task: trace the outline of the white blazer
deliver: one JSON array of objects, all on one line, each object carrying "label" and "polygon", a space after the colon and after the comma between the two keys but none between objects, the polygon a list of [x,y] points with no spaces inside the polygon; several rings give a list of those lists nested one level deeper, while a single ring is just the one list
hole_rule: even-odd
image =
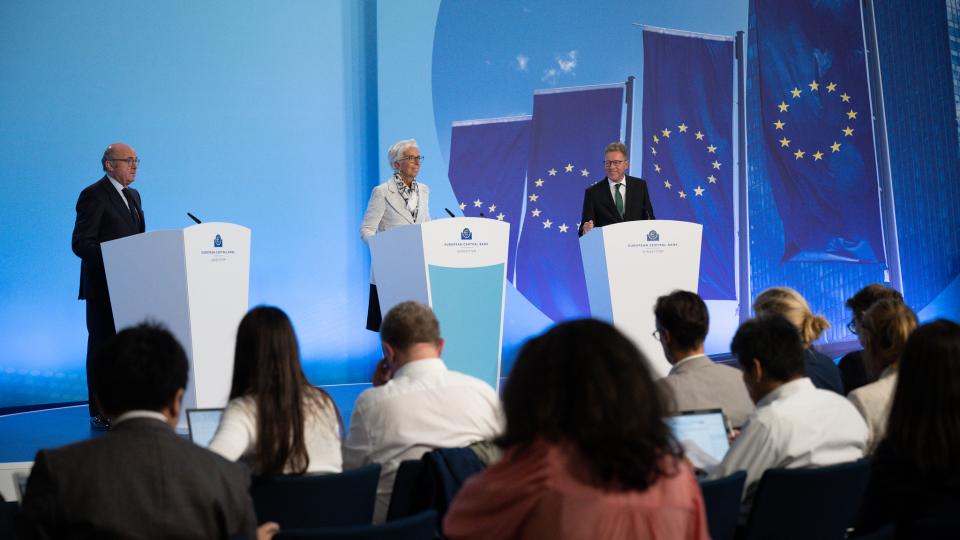
[{"label": "white blazer", "polygon": [[395,181],[393,177],[373,188],[360,228],[361,237],[366,244],[372,236],[379,232],[391,229],[398,226],[430,221],[429,206],[429,189],[427,185],[418,182],[419,192],[419,198],[417,218],[414,220],[397,188]]}]

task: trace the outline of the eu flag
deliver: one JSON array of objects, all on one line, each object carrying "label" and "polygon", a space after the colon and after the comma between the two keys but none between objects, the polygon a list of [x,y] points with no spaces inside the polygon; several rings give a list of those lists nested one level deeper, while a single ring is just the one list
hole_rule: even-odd
[{"label": "eu flag", "polygon": [[603,148],[609,143],[620,139],[622,110],[624,99],[624,84],[540,91],[535,93],[526,186],[524,221],[518,247],[515,284],[520,292],[543,313],[555,321],[590,315],[577,233],[585,188],[603,178]]},{"label": "eu flag", "polygon": [[783,261],[841,261],[861,263],[885,263],[882,228],[860,3],[853,0],[830,0],[790,2],[779,0],[751,0],[750,15],[756,20],[755,53],[759,72],[758,85],[761,133],[748,135],[762,137],[764,150],[762,157],[785,234]]},{"label": "eu flag", "polygon": [[516,249],[520,228],[524,186],[530,137],[531,116],[514,117],[454,122],[452,126],[450,160],[448,176],[463,215],[471,217],[486,217],[511,223],[510,231],[507,274],[508,280],[513,281]]},{"label": "eu flag", "polygon": [[707,300],[736,300],[736,291],[734,191],[735,175],[732,120],[734,113],[733,89],[734,51],[732,39],[674,33],[648,27],[643,33],[644,54],[642,144],[633,144],[634,160],[642,152],[642,176],[647,181],[657,218],[699,223],[703,225],[699,294]]}]

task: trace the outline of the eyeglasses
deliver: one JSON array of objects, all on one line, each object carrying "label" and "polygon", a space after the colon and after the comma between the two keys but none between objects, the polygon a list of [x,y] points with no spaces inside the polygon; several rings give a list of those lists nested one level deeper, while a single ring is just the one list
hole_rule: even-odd
[{"label": "eyeglasses", "polygon": [[115,161],[126,162],[128,166],[133,166],[134,164],[139,165],[141,160],[139,158],[130,157],[126,158],[110,158],[105,161]]},{"label": "eyeglasses", "polygon": [[605,160],[603,163],[605,167],[609,167],[613,166],[615,167],[619,167],[625,163],[627,162],[624,160]]},{"label": "eyeglasses", "polygon": [[658,329],[657,329],[653,331],[651,335],[658,341],[660,341],[661,337],[661,331]]},{"label": "eyeglasses", "polygon": [[406,157],[396,160],[399,161],[415,161],[413,162],[419,163],[423,161],[424,160],[424,156],[408,156],[410,157]]},{"label": "eyeglasses", "polygon": [[851,320],[851,321],[847,323],[846,327],[852,334],[857,335],[858,333],[856,320]]}]

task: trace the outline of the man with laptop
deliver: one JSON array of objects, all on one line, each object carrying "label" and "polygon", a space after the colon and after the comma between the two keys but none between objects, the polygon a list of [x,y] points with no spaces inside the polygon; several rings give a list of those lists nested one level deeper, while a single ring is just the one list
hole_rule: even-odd
[{"label": "man with laptop", "polygon": [[731,343],[731,351],[737,358],[743,370],[743,379],[756,407],[720,464],[711,474],[710,478],[720,478],[741,470],[747,473],[744,495],[744,510],[748,509],[759,481],[765,471],[772,468],[812,468],[858,460],[864,455],[868,430],[863,419],[849,401],[834,392],[817,389],[805,375],[803,349],[799,333],[790,322],[778,315],[748,321],[740,326]]},{"label": "man with laptop", "polygon": [[696,293],[678,290],[657,299],[654,311],[658,336],[667,360],[672,366],[669,374],[657,383],[672,397],[672,411],[679,412],[720,408],[732,427],[740,428],[755,408],[748,394],[740,371],[735,368],[713,362],[704,352],[704,344],[709,328],[709,316],[706,304]]}]

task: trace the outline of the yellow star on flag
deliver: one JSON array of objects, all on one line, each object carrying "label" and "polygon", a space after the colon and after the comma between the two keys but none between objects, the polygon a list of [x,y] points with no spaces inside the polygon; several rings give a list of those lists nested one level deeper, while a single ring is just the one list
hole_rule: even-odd
[{"label": "yellow star on flag", "polygon": [[653,135],[652,138],[652,139],[654,142],[655,143],[659,143],[659,137],[658,139],[657,135]]},{"label": "yellow star on flag", "polygon": [[672,132],[668,129],[664,129],[661,131],[662,135],[666,138],[670,138],[669,137]]},{"label": "yellow star on flag", "polygon": [[832,152],[838,152],[841,146],[838,142],[835,141],[831,146],[830,149],[831,147]]},{"label": "yellow star on flag", "polygon": [[661,170],[660,166],[658,164],[654,164],[655,171],[659,173]]},{"label": "yellow star on flag", "polygon": [[789,107],[785,102],[780,102],[782,103],[778,105],[778,108],[780,112],[787,112],[787,111]]},{"label": "yellow star on flag", "polygon": [[462,210],[464,210],[466,206],[467,205],[463,202],[462,201],[459,205],[459,208]]},{"label": "yellow star on flag", "polygon": [[496,210],[496,205],[494,204],[488,207],[488,212],[492,213],[493,212]]},{"label": "yellow star on flag", "polygon": [[657,153],[655,147],[650,147],[652,154],[653,155],[657,155]]},{"label": "yellow star on flag", "polygon": [[537,201],[539,196],[536,194],[532,194],[528,196],[530,202],[535,202]]},{"label": "yellow star on flag", "polygon": [[552,221],[551,221],[548,219],[543,222],[544,229],[551,228],[552,224]]},{"label": "yellow star on flag", "polygon": [[848,126],[842,130],[845,136],[852,136],[854,130]]},{"label": "yellow star on flag", "polygon": [[579,172],[581,172],[581,176],[586,177],[590,176],[589,175],[589,171],[587,169],[583,169]]},{"label": "yellow star on flag", "polygon": [[701,187],[699,186],[694,189],[694,191],[696,196],[702,196],[704,191],[706,191]]},{"label": "yellow star on flag", "polygon": [[551,169],[547,171],[550,176],[556,176],[557,172],[557,170],[555,169]]},{"label": "yellow star on flag", "polygon": [[474,201],[473,200],[473,205],[478,208],[481,207],[482,203],[483,202],[478,199]]},{"label": "yellow star on flag", "polygon": [[684,124],[686,123],[680,123],[682,124],[678,125],[678,128],[681,133],[686,132],[688,128],[689,127]]},{"label": "yellow star on flag", "polygon": [[542,212],[538,209],[535,209],[531,212],[533,217],[539,217],[539,216],[541,213]]},{"label": "yellow star on flag", "polygon": [[814,160],[816,161],[821,160],[824,154],[818,150],[818,151],[813,154]]},{"label": "yellow star on flag", "polygon": [[784,137],[779,141],[782,147],[789,147],[789,145],[791,141],[785,137]]},{"label": "yellow star on flag", "polygon": [[811,90],[811,91],[815,91],[819,89],[819,83],[815,80],[808,84],[808,85]]},{"label": "yellow star on flag", "polygon": [[687,196],[685,192],[684,191],[680,191],[679,194],[680,198],[684,198],[683,199],[687,198]]},{"label": "yellow star on flag", "polygon": [[497,215],[497,220],[499,221],[503,221],[505,217],[505,216],[502,212]]},{"label": "yellow star on flag", "polygon": [[777,130],[783,130],[785,123],[778,119],[777,121],[773,123],[773,124]]},{"label": "yellow star on flag", "polygon": [[712,165],[714,169],[720,169],[721,163],[715,160],[716,161],[712,162]]},{"label": "yellow star on flag", "polygon": [[805,153],[804,151],[798,149],[794,154],[795,158],[796,159],[800,159],[804,157]]},{"label": "yellow star on flag", "polygon": [[542,187],[542,186],[544,183],[544,181],[540,178],[539,177],[535,183],[536,187]]},{"label": "yellow star on flag", "polygon": [[801,94],[801,90],[795,87],[791,92],[793,98],[799,98]]},{"label": "yellow star on flag", "polygon": [[851,110],[846,113],[848,117],[848,119],[852,120],[857,118],[857,112],[851,109]]},{"label": "yellow star on flag", "polygon": [[830,92],[834,92],[836,88],[837,84],[832,82],[828,84],[826,88],[827,88],[828,93]]},{"label": "yellow star on flag", "polygon": [[845,102],[845,103],[850,101],[850,96],[845,93],[844,93],[840,95],[842,101]]},{"label": "yellow star on flag", "polygon": [[565,172],[572,172],[573,168],[574,168],[573,165],[568,163],[564,168],[565,170]]},{"label": "yellow star on flag", "polygon": [[713,175],[711,175],[707,177],[709,183],[715,183],[717,182],[717,178]]},{"label": "yellow star on flag", "polygon": [[670,189],[672,188],[672,184],[667,180],[668,181],[664,181],[664,184],[665,188]]},{"label": "yellow star on flag", "polygon": [[717,147],[713,145],[709,145],[707,148],[708,152],[711,153],[716,153],[716,151]]},{"label": "yellow star on flag", "polygon": [[561,224],[558,228],[559,228],[560,232],[564,233],[567,232],[567,231],[569,227],[565,224]]},{"label": "yellow star on flag", "polygon": [[703,140],[704,138],[704,134],[701,132],[699,131],[695,133],[695,136],[697,140]]}]

